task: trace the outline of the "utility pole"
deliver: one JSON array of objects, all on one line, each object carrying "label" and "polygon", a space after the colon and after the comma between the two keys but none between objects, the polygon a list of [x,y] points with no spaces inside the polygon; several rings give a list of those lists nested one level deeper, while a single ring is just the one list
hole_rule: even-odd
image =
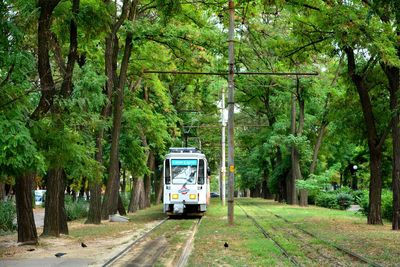
[{"label": "utility pole", "polygon": [[226,146],[225,142],[226,138],[225,131],[226,126],[225,117],[225,88],[223,85],[222,90],[221,111],[221,121],[222,125],[221,134],[222,135],[221,140],[221,174],[220,193],[223,207],[226,203],[225,191],[225,187],[226,169],[226,161],[225,163],[226,157],[225,152]]},{"label": "utility pole", "polygon": [[234,0],[229,0],[229,22],[228,41],[229,45],[228,49],[229,57],[229,64],[228,87],[228,164],[229,168],[228,189],[228,224],[232,226],[234,223],[234,174],[235,170],[234,159],[234,11]]}]

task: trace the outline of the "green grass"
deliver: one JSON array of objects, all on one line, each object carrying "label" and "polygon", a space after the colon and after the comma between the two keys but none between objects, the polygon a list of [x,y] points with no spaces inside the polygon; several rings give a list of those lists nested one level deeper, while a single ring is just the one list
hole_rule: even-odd
[{"label": "green grass", "polygon": [[[386,222],[385,225],[367,225],[366,221],[366,217],[358,213],[347,211],[334,210],[312,206],[306,207],[291,206],[261,199],[239,199],[240,203],[254,214],[257,214],[258,218],[262,219],[262,225],[270,229],[272,225],[284,225],[280,227],[290,228],[290,225],[272,215],[268,211],[272,212],[285,218],[292,223],[306,230],[315,234],[319,237],[346,248],[385,266],[399,266],[400,258],[400,232],[392,231],[390,223]],[[296,254],[301,260],[307,260],[300,254]],[[296,248],[291,252],[296,253]],[[290,241],[295,244],[294,240]]]},{"label": "green grass", "polygon": [[[200,226],[195,239],[194,249],[189,259],[188,266],[221,266],[225,265],[234,266],[291,266],[290,262],[282,256],[280,251],[276,248],[270,240],[264,238],[253,224],[244,214],[239,208],[235,209],[235,226],[228,226],[226,215],[226,208],[219,205],[218,200],[213,200]],[[229,249],[225,249],[223,245],[226,241],[229,245]]]}]

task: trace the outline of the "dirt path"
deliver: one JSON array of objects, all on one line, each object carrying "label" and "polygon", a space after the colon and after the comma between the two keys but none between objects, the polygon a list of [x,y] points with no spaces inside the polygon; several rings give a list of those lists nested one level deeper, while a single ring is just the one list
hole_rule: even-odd
[{"label": "dirt path", "polygon": [[[11,266],[37,266],[41,267],[48,266],[101,266],[129,243],[144,232],[153,227],[159,221],[154,221],[144,225],[139,228],[133,225],[132,230],[120,232],[109,236],[99,236],[93,237],[89,240],[84,241],[87,246],[83,248],[81,245],[82,240],[68,236],[63,235],[58,238],[54,238],[48,237],[44,238],[40,237],[38,246],[18,246],[16,233],[9,235],[0,237],[0,267]],[[69,224],[70,229],[74,228],[85,227],[84,223],[74,223]],[[119,223],[105,221],[101,224],[113,224],[117,228]],[[55,255],[55,253],[67,253],[58,259]],[[38,234],[42,234],[42,228],[38,228]]]}]

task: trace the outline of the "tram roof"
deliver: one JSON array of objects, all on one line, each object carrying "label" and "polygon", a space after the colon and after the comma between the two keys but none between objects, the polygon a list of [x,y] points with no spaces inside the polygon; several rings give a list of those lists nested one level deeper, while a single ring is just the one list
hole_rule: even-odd
[{"label": "tram roof", "polygon": [[205,156],[201,151],[196,148],[191,147],[189,148],[170,148],[169,151],[171,153],[167,154],[167,158],[205,158]]}]

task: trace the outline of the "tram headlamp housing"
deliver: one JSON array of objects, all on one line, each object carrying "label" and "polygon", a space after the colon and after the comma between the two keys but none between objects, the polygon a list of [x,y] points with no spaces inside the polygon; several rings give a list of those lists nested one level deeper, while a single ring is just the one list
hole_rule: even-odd
[{"label": "tram headlamp housing", "polygon": [[191,199],[196,199],[196,194],[190,194],[189,197]]},{"label": "tram headlamp housing", "polygon": [[172,194],[172,199],[178,199],[179,197],[179,195],[177,194]]}]

